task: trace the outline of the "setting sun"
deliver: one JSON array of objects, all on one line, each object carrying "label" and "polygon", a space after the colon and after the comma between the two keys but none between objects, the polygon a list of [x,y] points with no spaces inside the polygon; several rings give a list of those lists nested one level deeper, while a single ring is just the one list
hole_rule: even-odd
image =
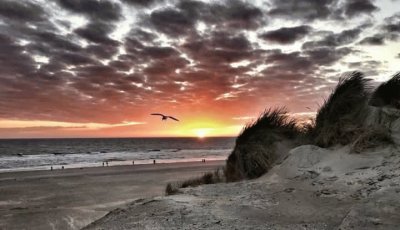
[{"label": "setting sun", "polygon": [[208,134],[214,129],[210,128],[201,128],[199,129],[195,129],[194,131],[197,137],[199,138],[203,138],[207,136],[207,134]]}]

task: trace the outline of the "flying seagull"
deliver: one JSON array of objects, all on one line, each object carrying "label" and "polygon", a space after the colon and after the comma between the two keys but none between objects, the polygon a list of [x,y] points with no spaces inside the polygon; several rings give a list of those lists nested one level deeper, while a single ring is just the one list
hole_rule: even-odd
[{"label": "flying seagull", "polygon": [[169,118],[176,121],[180,121],[174,117],[161,114],[162,113],[153,113],[150,115],[154,115],[161,116],[163,121],[165,121]]}]

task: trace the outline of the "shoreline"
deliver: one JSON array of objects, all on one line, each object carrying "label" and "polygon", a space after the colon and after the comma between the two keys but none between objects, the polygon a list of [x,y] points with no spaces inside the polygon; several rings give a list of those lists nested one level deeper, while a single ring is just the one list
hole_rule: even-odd
[{"label": "shoreline", "polygon": [[[182,163],[201,162],[204,158],[207,162],[218,161],[226,161],[227,156],[220,157],[186,158],[157,159],[135,160],[133,165],[131,160],[111,160],[100,162],[95,163],[67,164],[64,165],[60,164],[40,166],[36,166],[23,168],[9,168],[0,169],[0,175],[4,173],[24,172],[45,171],[52,171],[53,167],[53,171],[71,169],[80,169],[104,167],[125,166],[152,165],[153,165],[153,160],[156,160],[156,164],[167,164]],[[109,164],[108,166],[104,163],[108,162]]]},{"label": "shoreline", "polygon": [[165,187],[167,183],[191,178],[223,166],[226,161],[206,161],[206,163],[198,162],[172,163],[163,163],[140,165],[132,165],[101,167],[77,168],[58,170],[25,171],[0,173],[0,189],[2,193],[0,200],[0,229],[23,229],[33,225],[38,229],[79,229],[102,217],[114,209],[141,198],[146,198],[164,195]]}]

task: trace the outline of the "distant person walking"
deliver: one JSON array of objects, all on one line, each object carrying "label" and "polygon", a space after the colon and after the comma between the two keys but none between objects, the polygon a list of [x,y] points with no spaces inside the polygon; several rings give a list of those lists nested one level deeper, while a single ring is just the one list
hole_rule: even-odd
[{"label": "distant person walking", "polygon": [[133,159],[132,164],[133,166],[135,163]]},{"label": "distant person walking", "polygon": [[156,164],[156,160],[153,160],[153,164]]},{"label": "distant person walking", "polygon": [[106,162],[106,166],[109,166],[109,164],[107,160]]}]

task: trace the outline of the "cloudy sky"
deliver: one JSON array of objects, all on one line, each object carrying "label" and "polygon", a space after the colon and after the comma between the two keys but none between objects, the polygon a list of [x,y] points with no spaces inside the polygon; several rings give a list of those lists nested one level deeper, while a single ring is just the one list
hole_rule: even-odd
[{"label": "cloudy sky", "polygon": [[[236,0],[214,1],[166,0],[81,0],[0,0],[0,138],[23,137],[169,136],[236,135],[243,125],[266,108],[273,106],[285,106],[295,115],[308,115],[315,111],[343,73],[354,70],[362,71],[377,82],[386,80],[400,68],[400,0],[284,0],[255,1]],[[161,122],[158,117],[148,115],[153,112],[163,112],[180,118],[181,122]]]}]

